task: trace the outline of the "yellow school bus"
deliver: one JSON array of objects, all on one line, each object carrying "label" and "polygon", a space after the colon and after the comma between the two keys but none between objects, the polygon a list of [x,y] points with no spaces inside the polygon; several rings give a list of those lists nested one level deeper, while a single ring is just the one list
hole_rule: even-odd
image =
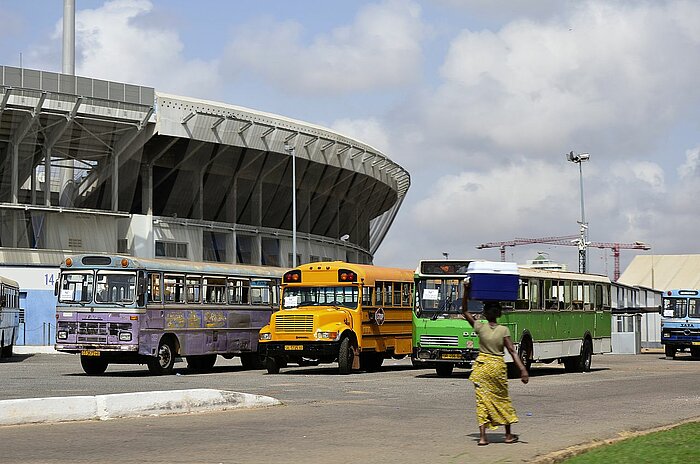
[{"label": "yellow school bus", "polygon": [[412,353],[412,326],[413,270],[363,265],[337,261],[304,264],[284,273],[281,286],[280,310],[272,315],[269,324],[260,330],[258,350],[264,358],[268,373],[275,374],[292,362],[302,366],[338,362],[339,373],[346,374],[359,369],[371,371],[380,368],[384,359],[391,357],[399,359]]}]

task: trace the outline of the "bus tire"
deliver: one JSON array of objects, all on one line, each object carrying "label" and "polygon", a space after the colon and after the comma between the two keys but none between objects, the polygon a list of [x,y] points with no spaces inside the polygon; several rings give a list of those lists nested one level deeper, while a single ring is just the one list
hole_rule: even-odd
[{"label": "bus tire", "polygon": [[206,354],[208,355],[186,356],[187,368],[194,371],[204,372],[212,369],[216,362],[217,354]]},{"label": "bus tire", "polygon": [[578,372],[590,372],[591,368],[592,358],[592,343],[590,339],[586,338],[583,343],[581,351],[579,358],[578,367]]},{"label": "bus tire", "polygon": [[3,346],[0,352],[0,357],[5,357],[7,358],[12,357],[13,353],[13,345],[11,344],[6,346]]},{"label": "bus tire", "polygon": [[436,372],[439,377],[449,377],[453,374],[454,364],[450,363],[438,363],[435,368]]},{"label": "bus tire", "polygon": [[675,346],[666,344],[665,346],[664,344],[664,349],[665,357],[670,359],[674,359],[676,354],[676,348]]},{"label": "bus tire", "polygon": [[160,341],[156,356],[149,359],[147,363],[149,371],[154,375],[165,375],[172,374],[175,361],[176,351],[173,342],[169,339],[165,338]]},{"label": "bus tire", "polygon": [[279,374],[281,366],[281,362],[278,358],[270,356],[267,356],[265,362],[265,366],[268,374]]},{"label": "bus tire", "polygon": [[264,367],[262,360],[259,354],[255,352],[250,353],[243,353],[240,355],[240,359],[243,369],[249,370],[260,369]]},{"label": "bus tire", "polygon": [[354,359],[354,348],[350,337],[346,337],[341,340],[339,351],[338,359],[339,373],[342,374],[348,374],[352,371],[352,367]]},{"label": "bus tire", "polygon": [[87,375],[99,375],[103,374],[106,370],[108,366],[108,362],[99,357],[90,357],[81,355],[80,359],[82,368]]},{"label": "bus tire", "polygon": [[360,353],[360,365],[362,370],[369,372],[373,372],[379,370],[383,364],[384,358],[381,353],[372,352]]},{"label": "bus tire", "polygon": [[691,356],[694,358],[700,358],[700,347],[694,346],[693,346],[690,348],[691,352]]}]

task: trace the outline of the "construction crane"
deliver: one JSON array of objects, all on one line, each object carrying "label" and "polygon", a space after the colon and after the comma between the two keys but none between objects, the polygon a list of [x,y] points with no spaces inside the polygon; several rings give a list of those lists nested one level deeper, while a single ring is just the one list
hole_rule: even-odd
[{"label": "construction crane", "polygon": [[[569,246],[575,246],[580,247],[580,236],[575,235],[569,236],[561,236],[534,238],[516,238],[510,241],[492,242],[485,243],[477,246],[476,249],[493,248],[499,248],[501,255],[501,261],[505,261],[505,247],[532,244],[545,244]],[[632,243],[602,242],[588,242],[584,245],[588,247],[593,247],[603,249],[612,249],[614,260],[614,281],[618,281],[620,274],[620,267],[619,258],[621,249],[635,249],[648,250],[652,247],[644,242],[636,241]]]}]

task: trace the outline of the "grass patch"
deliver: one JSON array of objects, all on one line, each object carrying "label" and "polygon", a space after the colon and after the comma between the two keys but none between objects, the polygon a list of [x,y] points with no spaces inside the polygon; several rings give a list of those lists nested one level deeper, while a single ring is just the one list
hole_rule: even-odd
[{"label": "grass patch", "polygon": [[568,464],[587,464],[632,463],[638,464],[647,463],[662,463],[667,464],[700,462],[700,422],[692,422],[669,429],[623,440],[613,444],[602,446],[561,462]]}]

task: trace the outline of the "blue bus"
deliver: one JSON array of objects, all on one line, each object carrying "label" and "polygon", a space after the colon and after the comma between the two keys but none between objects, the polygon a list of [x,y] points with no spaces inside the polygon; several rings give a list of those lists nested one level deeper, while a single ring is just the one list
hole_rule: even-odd
[{"label": "blue bus", "polygon": [[677,352],[688,349],[693,357],[700,358],[700,290],[680,289],[678,290],[670,290],[664,293],[662,300],[661,342],[664,346],[666,358],[674,358]]},{"label": "blue bus", "polygon": [[277,309],[279,284],[285,268],[230,264],[202,263],[164,259],[146,259],[115,255],[79,255],[64,259],[55,292],[58,297],[56,312],[56,350],[80,355],[82,369],[89,375],[103,374],[110,363],[127,363],[146,364],[152,374],[170,374],[177,358],[185,357],[189,369],[201,371],[212,369],[218,355],[228,358],[239,356],[244,367],[255,367],[258,363],[257,344],[259,330],[269,322],[272,312]]},{"label": "blue bus", "polygon": [[19,304],[19,287],[17,282],[4,277],[0,276],[0,357],[10,357],[13,353],[13,347],[16,342],[19,331],[19,315],[20,311]]}]

